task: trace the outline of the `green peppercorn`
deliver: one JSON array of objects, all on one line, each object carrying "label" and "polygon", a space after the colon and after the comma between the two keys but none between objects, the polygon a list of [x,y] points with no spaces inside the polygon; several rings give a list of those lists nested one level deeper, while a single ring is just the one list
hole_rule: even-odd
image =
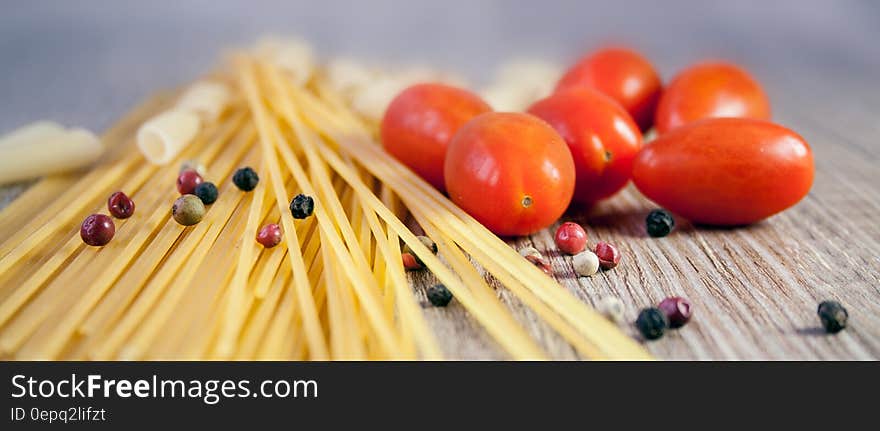
[{"label": "green peppercorn", "polygon": [[819,304],[817,312],[819,316],[823,326],[828,333],[836,333],[842,330],[846,327],[848,318],[848,312],[838,301],[824,301]]},{"label": "green peppercorn", "polygon": [[195,225],[201,221],[206,211],[205,207],[201,200],[195,195],[187,194],[178,198],[174,203],[172,207],[172,217],[180,224],[186,226]]},{"label": "green peppercorn", "polygon": [[314,201],[312,197],[303,194],[299,194],[294,197],[289,206],[292,216],[296,219],[304,219],[312,215],[314,208]]},{"label": "green peppercorn", "polygon": [[645,339],[650,340],[654,340],[660,338],[664,335],[665,331],[669,324],[666,315],[658,308],[651,307],[641,310],[636,321],[636,325],[639,330]]},{"label": "green peppercorn", "polygon": [[675,223],[673,217],[667,212],[661,209],[655,209],[649,213],[646,219],[646,226],[648,234],[653,237],[665,237],[673,230]]},{"label": "green peppercorn", "polygon": [[251,191],[255,188],[259,181],[259,177],[253,169],[249,167],[244,167],[236,171],[233,176],[233,182],[241,191]]},{"label": "green peppercorn", "polygon": [[446,307],[453,298],[452,293],[442,284],[436,284],[438,285],[431,286],[426,289],[426,295],[431,304],[436,307]]},{"label": "green peppercorn", "polygon": [[[427,236],[417,236],[417,239],[434,254],[437,254],[438,250],[436,243]],[[415,263],[420,267],[425,267],[424,263],[420,260],[416,254],[410,247],[408,244],[404,244],[402,250],[402,254],[409,254],[415,259]]]},{"label": "green peppercorn", "polygon": [[203,204],[208,205],[213,204],[217,200],[218,196],[218,192],[217,188],[213,183],[209,182],[203,182],[195,187],[194,194],[201,200]]}]

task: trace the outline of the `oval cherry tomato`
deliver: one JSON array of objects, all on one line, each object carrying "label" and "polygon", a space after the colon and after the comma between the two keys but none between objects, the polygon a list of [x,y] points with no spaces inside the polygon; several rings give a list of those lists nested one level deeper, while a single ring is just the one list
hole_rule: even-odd
[{"label": "oval cherry tomato", "polygon": [[570,203],[574,189],[575,169],[571,154],[562,138],[545,122],[529,114],[515,113],[485,113],[473,119],[460,129],[449,145],[444,170],[447,190],[451,200],[497,235],[526,235],[547,227],[559,218]]},{"label": "oval cherry tomato", "polygon": [[671,81],[661,96],[654,123],[658,133],[663,133],[677,127],[700,119],[712,117],[743,117],[769,120],[771,115],[769,101],[760,84],[741,68],[733,64],[722,62],[707,62],[692,66],[684,70]]},{"label": "oval cherry tomato", "polygon": [[582,59],[566,72],[557,85],[556,90],[560,91],[574,87],[586,86],[595,89],[617,101],[632,117],[642,130],[647,130],[653,123],[655,110],[662,90],[662,85],[659,75],[649,61],[639,53],[625,48],[608,48],[596,52]]},{"label": "oval cherry tomato", "polygon": [[678,214],[697,223],[732,226],[753,223],[793,206],[808,193],[813,182],[814,168],[812,151],[804,139],[789,129],[763,120],[732,118],[703,119],[670,131],[646,146],[636,158],[633,171],[633,180],[640,191],[650,199]]},{"label": "oval cherry tomato", "polygon": [[624,187],[630,179],[633,161],[641,146],[642,136],[640,130],[623,108],[611,99],[596,91],[582,87],[560,92],[538,102],[529,108],[529,112],[548,122],[563,137],[572,154],[576,170],[576,186],[573,200],[586,205],[590,205],[601,199],[609,197]]},{"label": "oval cherry tomato", "polygon": [[485,112],[491,111],[491,107],[476,95],[466,90],[441,84],[417,84],[406,89],[393,99],[386,111],[381,124],[381,136],[383,145],[386,150],[439,190],[443,191],[445,186],[443,175],[445,154],[449,142],[460,127],[475,116]]}]

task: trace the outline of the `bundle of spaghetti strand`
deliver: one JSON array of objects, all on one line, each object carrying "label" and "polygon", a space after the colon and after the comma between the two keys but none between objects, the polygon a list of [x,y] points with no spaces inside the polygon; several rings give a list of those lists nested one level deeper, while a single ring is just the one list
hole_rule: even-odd
[{"label": "bundle of spaghetti strand", "polygon": [[[609,321],[597,314],[382,149],[374,139],[376,125],[361,118],[317,76],[305,85],[270,63],[242,53],[235,56],[229,69],[219,73],[236,95],[230,108],[209,122],[171,164],[158,166],[146,163],[131,143],[137,126],[174,102],[166,95],[144,105],[105,134],[103,140],[113,150],[89,173],[44,178],[0,214],[0,356],[10,359],[359,359],[444,359],[444,352],[425,315],[423,295],[413,288],[401,260],[401,244],[407,244],[437,280],[445,285],[471,317],[511,359],[546,359],[548,355],[499,297],[499,289],[508,291],[586,359],[647,359],[647,352]],[[173,185],[180,162],[195,158],[208,167],[207,179],[217,183],[221,192],[199,225],[180,227],[170,216],[170,207],[177,195]],[[131,218],[117,221],[116,237],[105,247],[88,247],[79,237],[79,223],[89,214],[105,211],[105,198],[118,189],[133,197],[138,209]],[[251,193],[240,192],[228,179],[240,166],[253,166],[262,179]],[[266,223],[279,223],[284,236],[280,245],[266,250],[254,241],[256,231]],[[303,220],[294,219],[288,209],[290,198],[302,192],[315,200],[315,214]],[[421,230],[439,245],[436,255],[418,239],[413,229]]]}]

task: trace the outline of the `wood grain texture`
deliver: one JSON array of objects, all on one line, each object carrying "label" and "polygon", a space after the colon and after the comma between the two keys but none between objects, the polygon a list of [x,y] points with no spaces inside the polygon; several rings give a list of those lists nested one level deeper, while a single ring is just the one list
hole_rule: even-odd
[{"label": "wood grain texture", "polygon": [[[650,352],[660,358],[678,360],[880,360],[880,169],[877,165],[880,124],[876,122],[880,101],[876,93],[861,93],[859,85],[813,88],[806,94],[808,79],[774,82],[776,120],[804,135],[814,150],[817,168],[814,186],[809,195],[792,209],[752,226],[733,229],[695,227],[678,217],[675,231],[666,238],[648,238],[643,219],[655,205],[640,195],[633,186],[588,212],[571,211],[560,221],[575,221],[584,225],[593,245],[599,240],[618,245],[624,257],[617,268],[587,278],[574,275],[570,257],[562,255],[554,247],[552,233],[557,225],[529,237],[508,241],[515,249],[531,245],[549,257],[560,284],[586,302],[594,305],[604,296],[616,296],[624,303],[626,322],[634,322],[639,310],[674,294],[692,300],[696,315],[685,328],[668,332],[662,340],[645,343]],[[461,359],[504,358],[502,351],[454,303],[446,309],[426,311],[448,355]],[[536,320],[502,289],[497,293],[534,337],[556,358],[565,359],[577,357],[570,347],[548,328]],[[826,335],[815,312],[819,302],[828,298],[842,302],[850,312],[850,327],[836,335]],[[436,282],[427,274],[415,274],[410,277],[419,288]],[[630,323],[624,329],[636,338],[639,333]]]}]

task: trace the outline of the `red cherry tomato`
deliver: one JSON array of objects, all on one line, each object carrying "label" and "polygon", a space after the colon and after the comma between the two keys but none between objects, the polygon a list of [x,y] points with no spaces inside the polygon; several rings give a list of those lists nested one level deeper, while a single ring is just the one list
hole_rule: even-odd
[{"label": "red cherry tomato", "polygon": [[769,101],[760,84],[749,75],[747,71],[733,64],[722,62],[708,62],[695,65],[684,70],[671,81],[663,93],[656,111],[655,124],[658,133],[664,133],[674,128],[700,119],[712,117],[743,117],[769,120],[771,115]]},{"label": "red cherry tomato", "polygon": [[623,108],[611,99],[593,90],[585,88],[577,88],[557,93],[536,103],[529,108],[529,112],[548,122],[563,138],[568,145],[574,159],[576,171],[576,186],[573,200],[586,205],[590,205],[601,199],[609,197],[624,187],[630,179],[633,160],[641,147],[642,135],[637,126]]},{"label": "red cherry tomato", "polygon": [[546,123],[534,116],[520,113],[485,113],[475,118],[462,127],[449,145],[444,170],[448,194],[455,203],[496,234],[509,236],[530,234],[548,226],[559,218],[570,203],[574,189],[575,169],[571,154],[562,138]]},{"label": "red cherry tomato", "polygon": [[465,123],[477,115],[491,111],[491,107],[476,95],[466,90],[441,84],[418,84],[408,88],[399,94],[390,104],[386,111],[381,124],[381,136],[383,145],[386,150],[439,190],[444,191],[443,167],[447,146],[457,130]]},{"label": "red cherry tomato", "polygon": [[703,224],[732,226],[753,223],[793,206],[807,194],[812,184],[814,172],[813,156],[810,147],[799,135],[783,127],[763,120],[732,118],[715,118],[702,120],[673,130],[661,136],[643,149],[636,159],[633,171],[633,181],[643,194],[660,205],[692,221]]},{"label": "red cherry tomato", "polygon": [[662,89],[662,85],[659,75],[649,61],[639,53],[625,48],[608,48],[596,52],[582,59],[565,73],[557,85],[557,91],[584,86],[596,89],[621,104],[643,131],[649,129],[654,119],[654,114]]}]

